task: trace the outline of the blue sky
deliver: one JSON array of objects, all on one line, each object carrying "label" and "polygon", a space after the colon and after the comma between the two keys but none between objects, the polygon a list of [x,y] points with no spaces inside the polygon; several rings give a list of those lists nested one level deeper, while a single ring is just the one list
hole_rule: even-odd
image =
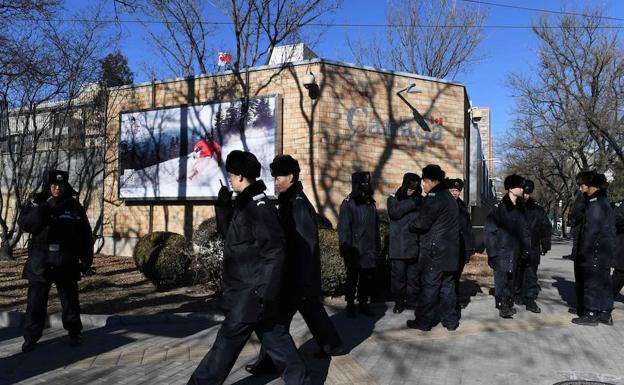
[{"label": "blue sky", "polygon": [[[508,29],[486,28],[486,41],[479,47],[479,53],[484,59],[470,68],[467,72],[459,75],[455,80],[466,85],[470,99],[475,106],[491,106],[491,122],[495,145],[500,144],[511,124],[514,104],[510,89],[505,84],[510,73],[522,73],[530,75],[536,56],[537,42],[529,28],[519,29]],[[159,61],[158,57],[145,41],[145,33],[140,25],[132,24],[122,24],[122,37],[117,46],[128,58],[130,66],[135,74],[135,82],[147,81],[147,76],[142,70],[144,62],[155,66]],[[353,58],[346,46],[347,39],[376,34],[383,35],[384,28],[354,28],[337,27],[328,29],[313,49],[319,56],[329,59],[352,62]],[[566,11],[581,12],[588,6],[596,6],[605,8],[605,15],[624,19],[624,0],[576,0],[572,1],[558,0],[486,0],[487,2],[558,11],[564,6]],[[386,0],[344,0],[342,8],[330,18],[337,23],[362,24],[385,24]],[[458,4],[470,7],[479,7],[489,14],[487,25],[529,26],[543,13],[474,3],[457,0]],[[228,33],[222,32],[214,36],[217,46],[228,47]],[[223,21],[228,21],[218,9],[210,7],[211,18]],[[76,0],[72,0],[68,2],[76,6],[83,3]]]}]

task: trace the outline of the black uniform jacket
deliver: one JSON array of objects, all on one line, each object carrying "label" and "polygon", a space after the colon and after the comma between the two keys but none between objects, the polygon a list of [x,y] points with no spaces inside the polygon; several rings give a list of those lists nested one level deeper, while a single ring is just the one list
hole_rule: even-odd
[{"label": "black uniform jacket", "polygon": [[492,269],[500,271],[513,272],[518,260],[522,253],[528,253],[531,246],[531,236],[526,218],[524,205],[521,198],[517,198],[515,206],[507,193],[500,202],[496,203],[486,218],[485,231],[485,237],[486,251],[488,255],[488,263]]},{"label": "black uniform jacket", "polygon": [[571,236],[573,241],[573,245],[571,255],[571,259],[576,260],[578,253],[578,242],[587,206],[587,197],[582,192],[577,192],[577,194],[568,215],[568,223],[571,228]]},{"label": "black uniform jacket", "polygon": [[28,257],[21,276],[29,281],[62,283],[66,282],[80,281],[81,271],[91,267],[93,259],[93,237],[89,222],[83,207],[76,199],[70,196],[65,197],[55,198],[50,204],[45,201],[37,203],[30,203],[22,208],[18,220],[19,228],[32,235],[28,244]]},{"label": "black uniform jacket", "polygon": [[321,293],[321,267],[318,228],[315,220],[316,212],[304,193],[302,184],[298,181],[286,191],[279,194],[278,199],[279,206],[278,208],[279,216],[283,226],[286,238],[286,259],[284,265],[284,275],[283,294],[285,300],[296,301],[306,298],[319,297]]},{"label": "black uniform jacket", "polygon": [[269,200],[264,193],[266,187],[261,180],[253,183],[243,190],[235,199],[232,207],[216,206],[218,220],[230,220],[220,228],[226,229],[224,251],[222,293],[220,300],[220,306],[228,318],[233,322],[252,323],[258,321],[264,309],[273,308],[278,298],[282,275],[282,269],[285,256],[285,239],[275,206]]},{"label": "black uniform jacket", "polygon": [[474,252],[474,244],[473,240],[472,227],[469,210],[465,202],[459,198],[456,200],[459,210],[459,220],[458,224],[459,230],[459,243],[460,247],[459,254],[459,264],[467,264],[471,256]]},{"label": "black uniform jacket", "polygon": [[599,190],[591,196],[588,196],[587,207],[578,242],[578,262],[585,267],[589,267],[610,268],[615,250],[616,233],[615,220],[615,214],[603,190]]},{"label": "black uniform jacket", "polygon": [[349,268],[375,268],[377,257],[380,251],[379,224],[379,220],[376,208],[375,201],[370,197],[364,199],[358,198],[354,198],[349,195],[343,201],[340,207],[338,226],[338,232],[341,256],[345,259],[345,265]]},{"label": "black uniform jacket", "polygon": [[540,262],[540,255],[548,252],[551,248],[551,239],[552,229],[550,221],[547,216],[545,210],[531,198],[530,198],[525,202],[526,216],[531,236],[530,263],[537,266]]},{"label": "black uniform jacket", "polygon": [[416,219],[409,224],[410,231],[420,234],[419,264],[426,269],[434,271],[456,271],[459,263],[459,209],[457,203],[443,183],[439,183],[429,192],[424,199],[422,207]]},{"label": "black uniform jacket", "polygon": [[417,259],[419,254],[419,235],[409,231],[409,224],[414,221],[419,214],[418,210],[422,204],[423,199],[420,195],[411,197],[398,191],[396,195],[391,195],[387,201],[387,208],[390,221],[390,226],[389,259]]},{"label": "black uniform jacket", "polygon": [[613,260],[612,267],[619,270],[624,270],[624,201],[620,201],[613,204],[613,208],[615,216],[616,224],[616,234],[615,251],[613,256]]}]

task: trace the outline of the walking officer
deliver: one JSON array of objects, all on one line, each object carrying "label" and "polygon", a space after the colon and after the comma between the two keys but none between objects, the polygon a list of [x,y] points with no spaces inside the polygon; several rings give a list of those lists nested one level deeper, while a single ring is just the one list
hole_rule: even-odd
[{"label": "walking officer", "polygon": [[375,202],[372,196],[371,176],[369,172],[357,172],[352,174],[352,191],[343,201],[340,207],[338,225],[338,231],[340,252],[345,264],[346,272],[346,280],[345,295],[347,303],[347,316],[351,318],[356,316],[355,298],[357,291],[358,306],[357,310],[362,314],[368,316],[375,316],[368,306],[368,301],[372,294],[372,285],[376,262],[380,249],[379,221]]},{"label": "walking officer", "polygon": [[427,331],[437,324],[439,318],[444,327],[450,330],[456,330],[459,325],[460,316],[456,301],[456,295],[454,285],[454,274],[457,269],[459,253],[459,207],[444,184],[445,172],[437,165],[427,165],[422,171],[422,180],[423,190],[426,194],[419,214],[409,226],[409,230],[420,235],[419,264],[422,268],[421,277],[421,298],[415,320],[407,320],[407,327]]},{"label": "walking officer", "polygon": [[472,227],[469,210],[467,205],[461,198],[461,193],[465,184],[462,179],[447,179],[446,183],[449,191],[457,203],[459,210],[459,253],[458,266],[454,276],[455,291],[457,296],[458,303],[462,308],[466,307],[469,298],[460,298],[460,279],[464,269],[465,265],[469,262],[470,258],[474,253],[474,245],[472,231]]},{"label": "walking officer", "polygon": [[422,196],[421,179],[416,173],[406,173],[403,177],[403,183],[396,192],[387,199],[387,207],[390,223],[389,258],[391,262],[391,290],[395,300],[394,313],[402,313],[405,308],[415,309],[420,291],[420,279],[418,267],[419,242],[418,235],[409,231],[409,223],[415,220],[423,200]]},{"label": "walking officer", "polygon": [[614,269],[612,275],[613,295],[615,299],[624,286],[624,201],[620,201],[612,204],[616,220],[616,236],[615,249],[613,257],[613,267]]},{"label": "walking officer", "polygon": [[31,352],[41,337],[45,322],[49,292],[54,282],[62,308],[62,324],[69,334],[69,345],[74,346],[80,345],[82,341],[78,284],[82,274],[87,275],[92,274],[93,248],[93,238],[89,222],[83,207],[75,197],[79,194],[69,185],[69,175],[67,171],[53,170],[48,172],[40,192],[35,194],[31,202],[21,209],[18,221],[20,228],[31,235],[28,245],[28,257],[21,277],[28,280],[27,308],[25,316],[23,352]]},{"label": "walking officer", "polygon": [[540,290],[537,273],[541,255],[545,255],[551,249],[551,234],[552,230],[550,222],[545,211],[531,196],[534,190],[534,182],[526,179],[523,188],[523,195],[526,217],[531,236],[531,245],[528,258],[519,260],[516,270],[514,286],[515,302],[518,305],[524,305],[529,312],[538,313],[542,311],[535,302]]},{"label": "walking officer", "polygon": [[485,227],[485,241],[489,266],[494,270],[495,292],[496,306],[499,310],[500,318],[511,318],[516,311],[513,307],[513,274],[520,259],[528,260],[529,256],[530,242],[531,237],[526,218],[525,209],[523,202],[523,194],[524,178],[515,174],[506,177],[504,181],[504,188],[508,191],[500,202],[496,203],[487,217]]},{"label": "walking officer", "polygon": [[219,192],[216,207],[218,221],[224,221],[219,228],[225,231],[221,307],[226,315],[211,349],[201,361],[187,384],[222,384],[231,370],[251,333],[255,331],[263,347],[274,363],[286,384],[310,384],[305,366],[298,353],[295,345],[285,326],[278,323],[278,296],[282,280],[282,271],[285,255],[285,241],[276,208],[265,195],[266,185],[259,179],[261,166],[253,153],[234,150],[226,158],[226,169],[232,190],[238,194],[232,203],[231,194],[225,185]]},{"label": "walking officer", "polygon": [[613,323],[611,315],[613,308],[613,292],[610,274],[616,238],[615,214],[607,198],[607,182],[604,174],[592,173],[587,182],[588,189],[585,193],[588,199],[586,211],[579,238],[577,257],[583,269],[584,289],[584,313],[579,317],[572,319],[573,323],[581,325],[594,326],[601,322],[609,325]]},{"label": "walking officer", "polygon": [[[280,301],[280,321],[288,330],[294,314],[299,311],[320,348],[319,356],[341,355],[346,353],[340,338],[321,301],[321,271],[318,229],[316,221],[316,212],[304,192],[302,184],[299,180],[300,169],[298,161],[289,155],[277,155],[270,165],[271,173],[275,179],[278,196],[278,213],[286,238],[286,255]],[[249,365],[245,368],[253,375],[273,371],[274,366],[263,348],[254,364]]]}]

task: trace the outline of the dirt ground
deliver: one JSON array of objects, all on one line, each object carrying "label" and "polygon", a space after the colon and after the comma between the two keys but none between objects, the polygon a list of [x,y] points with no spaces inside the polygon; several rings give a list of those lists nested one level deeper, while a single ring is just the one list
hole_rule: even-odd
[{"label": "dirt ground", "polygon": [[[199,285],[183,287],[167,291],[158,291],[137,269],[132,258],[97,255],[94,260],[94,266],[97,271],[96,275],[84,278],[79,282],[82,313],[93,314],[143,315],[150,314],[190,312],[206,312],[215,310],[216,302],[212,292]],[[0,261],[0,311],[18,310],[25,311],[26,303],[27,281],[20,278],[26,258],[24,251],[17,251],[17,261]],[[487,256],[483,254],[476,254],[465,268],[460,291],[471,296],[485,289],[493,288],[493,280],[491,271],[487,264]],[[59,312],[61,308],[55,288],[51,289],[48,313]],[[344,302],[342,297],[326,298],[326,304],[340,306]]]},{"label": "dirt ground", "polygon": [[[137,269],[132,258],[97,255],[94,260],[93,266],[97,272],[95,276],[85,277],[79,282],[81,309],[84,314],[103,314],[136,315],[187,312],[205,312],[215,306],[212,292],[207,291],[200,285],[178,288],[173,290],[160,292]],[[21,278],[21,274],[26,258],[25,252],[16,252],[17,261],[0,261],[0,311],[16,310],[25,311],[26,305],[27,281]],[[48,312],[52,313],[59,312],[61,308],[54,286],[51,291]]]}]

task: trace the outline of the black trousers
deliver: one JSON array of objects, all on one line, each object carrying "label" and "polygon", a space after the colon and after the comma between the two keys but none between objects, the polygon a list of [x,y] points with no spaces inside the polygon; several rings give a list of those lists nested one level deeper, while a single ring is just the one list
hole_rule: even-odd
[{"label": "black trousers", "polygon": [[418,299],[420,292],[420,272],[417,261],[414,259],[391,259],[391,291],[395,301],[404,301],[408,307],[413,308],[417,305]]},{"label": "black trousers", "polygon": [[514,279],[514,297],[526,300],[533,300],[537,299],[540,289],[537,273],[538,265],[534,264],[529,261],[519,260],[516,269]]},{"label": "black trousers", "polygon": [[297,351],[294,343],[285,326],[269,320],[263,320],[256,323],[244,323],[232,321],[227,316],[218,332],[213,346],[201,361],[189,380],[187,384],[198,385],[218,385],[223,384],[235,363],[241,351],[251,335],[255,331],[263,347],[274,363],[286,384],[304,384],[309,385],[310,381],[304,364]]},{"label": "black trousers", "polygon": [[584,267],[584,280],[585,286],[584,301],[586,310],[596,312],[613,310],[613,293],[611,277],[609,268],[591,267]]},{"label": "black trousers", "polygon": [[624,286],[624,270],[614,269],[613,273],[612,274],[612,283],[613,293],[614,299],[618,295]]},{"label": "black trousers", "polygon": [[373,283],[375,268],[360,268],[346,267],[346,274],[345,297],[348,302],[354,302],[356,297],[356,291],[357,293],[357,298],[359,303],[363,304],[368,303],[370,297],[372,293],[372,283]]},{"label": "black trousers", "polygon": [[459,324],[460,314],[457,307],[455,290],[454,285],[454,272],[443,272],[425,269],[421,275],[421,295],[419,308],[416,313],[417,321],[421,326],[430,327],[434,327],[439,318],[444,327],[455,327]]},{"label": "black trousers", "polygon": [[495,297],[503,299],[508,299],[513,297],[514,284],[513,273],[508,271],[500,270],[494,270]]},{"label": "black trousers", "polygon": [[[47,313],[47,305],[52,282],[43,282],[29,281],[27,297],[27,304],[23,335],[25,340],[36,342],[41,338],[45,324],[45,320]],[[63,327],[72,335],[79,334],[83,327],[80,318],[80,307],[78,293],[78,285],[76,281],[55,283],[62,308],[62,319]]]},{"label": "black trousers", "polygon": [[576,312],[578,316],[582,316],[585,312],[585,278],[584,267],[579,263],[575,259],[574,264],[575,290],[576,298]]}]

